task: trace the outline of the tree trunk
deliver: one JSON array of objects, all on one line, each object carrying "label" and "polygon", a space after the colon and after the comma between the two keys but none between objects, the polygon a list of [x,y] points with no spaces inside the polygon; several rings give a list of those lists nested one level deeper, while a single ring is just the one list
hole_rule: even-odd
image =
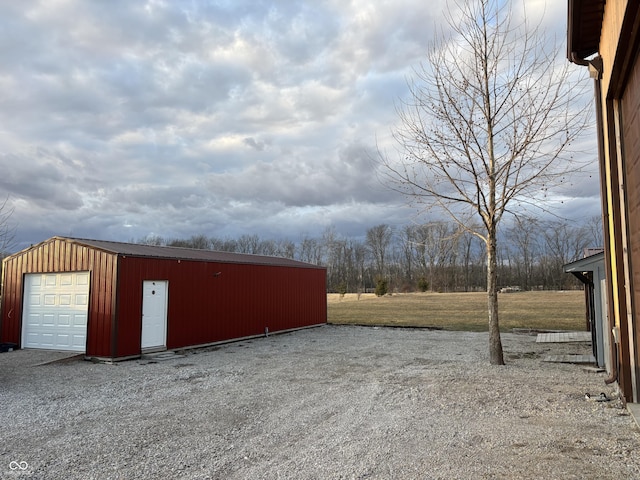
[{"label": "tree trunk", "polygon": [[504,365],[503,351],[501,341],[498,317],[498,301],[497,278],[496,238],[495,231],[489,233],[487,240],[487,285],[488,303],[489,325],[489,359],[491,365]]}]

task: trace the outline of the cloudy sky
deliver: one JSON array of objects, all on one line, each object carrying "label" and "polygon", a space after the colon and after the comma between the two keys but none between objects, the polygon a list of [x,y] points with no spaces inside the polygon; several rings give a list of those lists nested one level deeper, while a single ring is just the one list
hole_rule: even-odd
[{"label": "cloudy sky", "polygon": [[[379,182],[371,156],[377,145],[390,146],[390,132],[397,119],[394,105],[407,94],[406,78],[423,59],[429,42],[442,20],[443,1],[405,0],[138,0],[0,0],[0,195],[14,211],[12,219],[17,225],[17,249],[56,235],[126,241],[152,235],[175,239],[201,234],[223,238],[255,233],[264,238],[288,238],[297,242],[303,235],[318,236],[329,225],[345,236],[362,236],[367,228],[378,224],[407,225],[416,213]],[[534,16],[546,8],[545,23],[551,35],[556,35],[564,52],[566,29],[566,2],[527,0],[527,11]],[[566,210],[597,214],[598,181],[591,175],[575,179],[575,189],[565,201]]]}]

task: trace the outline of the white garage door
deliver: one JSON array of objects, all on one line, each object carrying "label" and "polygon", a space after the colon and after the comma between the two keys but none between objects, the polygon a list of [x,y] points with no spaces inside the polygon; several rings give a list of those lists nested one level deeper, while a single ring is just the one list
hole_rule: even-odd
[{"label": "white garage door", "polygon": [[25,278],[23,314],[22,347],[45,349],[85,352],[86,346],[89,290],[89,272],[72,272],[66,273],[26,274]]}]

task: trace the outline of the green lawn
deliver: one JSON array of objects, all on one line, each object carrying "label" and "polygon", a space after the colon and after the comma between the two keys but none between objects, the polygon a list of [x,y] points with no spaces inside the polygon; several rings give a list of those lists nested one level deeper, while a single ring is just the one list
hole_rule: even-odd
[{"label": "green lawn", "polygon": [[[328,322],[334,324],[345,324],[435,327],[451,330],[487,331],[487,293],[409,293],[380,297],[370,294],[363,295],[347,294],[343,299],[337,294],[328,294]],[[502,331],[509,331],[514,328],[521,328],[563,330],[586,330],[584,291],[537,291],[499,294],[499,320]]]}]

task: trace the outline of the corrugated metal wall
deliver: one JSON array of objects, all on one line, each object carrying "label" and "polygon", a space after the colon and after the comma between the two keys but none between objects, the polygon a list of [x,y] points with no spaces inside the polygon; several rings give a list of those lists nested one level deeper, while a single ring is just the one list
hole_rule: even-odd
[{"label": "corrugated metal wall", "polygon": [[91,279],[86,354],[90,356],[114,358],[141,354],[142,311],[142,287],[145,280],[168,280],[167,345],[169,349],[210,343],[266,333],[265,328],[272,332],[326,323],[326,270],[319,267],[299,267],[212,262],[118,255],[59,238],[54,238],[5,259],[4,286],[0,332],[0,341],[20,344],[21,328],[23,280],[25,273],[52,273],[78,271],[91,271]]},{"label": "corrugated metal wall", "polygon": [[272,332],[326,323],[326,274],[323,268],[307,268],[178,260],[121,257],[119,265],[119,295],[117,311],[118,357],[140,354],[142,285],[144,280],[168,280],[167,348],[171,349],[263,334],[267,328]]},{"label": "corrugated metal wall", "polygon": [[112,349],[112,332],[115,298],[113,294],[115,286],[116,262],[117,258],[114,254],[90,248],[57,238],[53,238],[24,251],[9,257],[4,261],[3,290],[1,314],[0,337],[3,342],[21,343],[22,298],[24,273],[54,273],[80,271],[91,271],[91,279],[86,354],[92,356],[110,357]]}]

